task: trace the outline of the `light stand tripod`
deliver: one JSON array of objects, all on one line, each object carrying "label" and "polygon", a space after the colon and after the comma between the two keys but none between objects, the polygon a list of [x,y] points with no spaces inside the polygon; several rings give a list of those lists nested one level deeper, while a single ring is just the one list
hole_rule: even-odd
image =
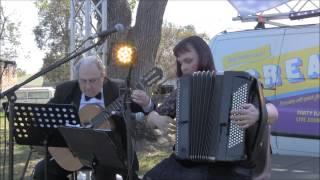
[{"label": "light stand tripod", "polygon": [[127,75],[126,84],[126,90],[124,98],[124,113],[123,111],[127,134],[126,138],[127,142],[127,159],[128,175],[128,179],[131,180],[132,180],[133,176],[133,164],[134,158],[133,160],[134,154],[133,141],[135,137],[135,134],[133,128],[135,128],[135,122],[131,117],[131,110],[130,106],[131,104],[130,93],[131,83],[130,85],[132,69],[132,63],[129,68],[128,77]]}]

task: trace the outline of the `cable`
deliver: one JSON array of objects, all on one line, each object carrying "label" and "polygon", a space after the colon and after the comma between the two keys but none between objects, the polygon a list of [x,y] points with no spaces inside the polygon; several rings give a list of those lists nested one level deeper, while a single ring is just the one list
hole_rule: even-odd
[{"label": "cable", "polygon": [[6,163],[7,147],[7,121],[6,123],[7,119],[7,115],[6,117],[5,112],[7,112],[7,107],[5,107],[3,112],[4,114],[3,122],[4,120],[3,126],[4,124],[3,135],[4,139],[3,140],[4,144],[3,142],[4,146],[3,144],[3,155],[2,170],[1,169],[2,173],[2,179],[5,180],[5,171]]},{"label": "cable", "polygon": [[[3,109],[3,119],[1,116],[0,123],[0,127],[3,127],[3,136],[0,134],[0,141],[1,143],[0,148],[0,156],[4,157],[3,158],[3,160],[1,164],[0,165],[0,169],[2,176],[0,176],[0,179],[5,179],[5,174],[6,156],[6,152],[7,146],[6,148],[7,137],[6,133],[7,133],[6,129],[7,124],[6,123],[6,117],[5,115],[6,109]],[[6,66],[7,65],[5,65],[2,70],[1,74],[0,75],[0,80],[1,90],[2,88],[2,77],[4,73]],[[3,154],[1,151],[2,148],[3,149]],[[2,141],[3,143],[3,148],[2,147]],[[4,122],[2,123],[1,121],[3,120]],[[1,107],[1,103],[0,105]],[[3,123],[3,126],[2,125]]]}]

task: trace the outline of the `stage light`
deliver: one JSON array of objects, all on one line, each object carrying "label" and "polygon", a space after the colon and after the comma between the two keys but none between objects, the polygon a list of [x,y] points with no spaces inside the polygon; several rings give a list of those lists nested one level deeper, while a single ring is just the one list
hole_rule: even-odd
[{"label": "stage light", "polygon": [[122,66],[128,66],[132,65],[136,63],[137,56],[136,52],[136,48],[133,45],[133,43],[125,42],[120,42],[115,45],[114,44],[113,51],[113,58],[115,61],[117,65]]}]

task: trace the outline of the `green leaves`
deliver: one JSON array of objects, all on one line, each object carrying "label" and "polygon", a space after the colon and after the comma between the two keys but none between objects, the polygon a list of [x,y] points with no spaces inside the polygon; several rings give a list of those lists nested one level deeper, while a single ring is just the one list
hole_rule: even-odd
[{"label": "green leaves", "polygon": [[18,47],[20,44],[19,40],[20,36],[19,29],[20,23],[18,22],[13,22],[11,21],[9,16],[6,16],[6,15],[3,8],[0,3],[0,59],[7,60],[14,60],[17,56],[17,51]]},{"label": "green leaves", "polygon": [[162,31],[160,44],[158,50],[156,60],[156,65],[159,65],[165,71],[166,77],[170,79],[174,77],[175,77],[175,73],[176,67],[175,62],[175,58],[173,54],[173,49],[176,44],[181,40],[189,36],[196,35],[197,35],[205,39],[205,40],[209,40],[209,39],[208,35],[204,34],[200,34],[196,32],[194,25],[179,26],[169,22],[164,22],[162,27]]},{"label": "green leaves", "polygon": [[[56,0],[52,1],[46,0],[38,0],[35,5],[38,7],[39,23],[34,29],[35,39],[39,48],[46,51],[45,57],[43,60],[43,68],[66,56],[67,52],[68,54],[69,40],[68,23],[70,15],[69,4],[69,0]],[[69,79],[70,69],[68,63],[57,68],[48,74],[44,75],[44,84],[50,86],[54,86],[58,83]]]}]

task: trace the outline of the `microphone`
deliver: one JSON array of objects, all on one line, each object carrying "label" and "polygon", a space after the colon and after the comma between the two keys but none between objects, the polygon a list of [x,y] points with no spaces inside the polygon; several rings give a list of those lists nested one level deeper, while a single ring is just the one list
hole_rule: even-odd
[{"label": "microphone", "polygon": [[144,122],[145,114],[141,112],[136,112],[138,113],[132,113],[132,115],[131,115],[133,119],[139,122],[143,123]]},{"label": "microphone", "polygon": [[17,65],[16,64],[16,62],[15,61],[11,61],[1,60],[0,61],[1,62],[5,64]]},{"label": "microphone", "polygon": [[[145,117],[144,113],[140,112],[136,112],[138,113],[131,113],[130,116],[133,120],[135,120],[139,122],[143,122],[144,121],[144,117]],[[112,115],[122,117],[123,115],[124,114],[119,111],[112,111],[111,113]]]},{"label": "microphone", "polygon": [[118,32],[122,32],[126,29],[125,28],[122,24],[118,23],[119,24],[116,24],[113,28],[99,32],[94,35],[89,37],[89,39],[93,39],[98,37],[102,38],[107,36],[113,33]]}]

